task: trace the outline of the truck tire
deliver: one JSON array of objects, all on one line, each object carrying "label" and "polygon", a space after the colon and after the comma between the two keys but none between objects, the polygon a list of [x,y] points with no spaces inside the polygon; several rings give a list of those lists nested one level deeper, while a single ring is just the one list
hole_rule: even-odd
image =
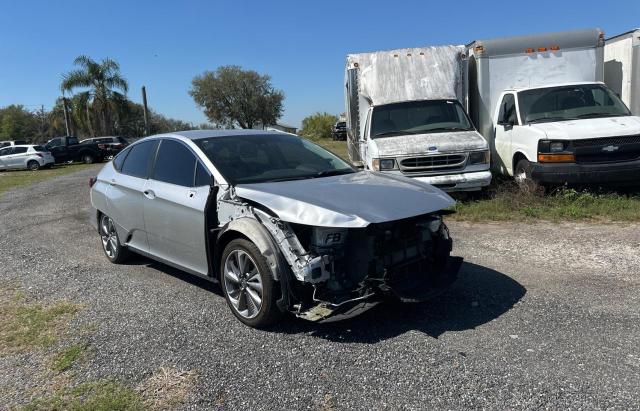
[{"label": "truck tire", "polygon": [[90,153],[85,153],[81,155],[81,157],[82,161],[86,164],[93,164],[95,161],[95,157]]},{"label": "truck tire", "polygon": [[276,323],[283,315],[277,305],[277,291],[279,287],[272,277],[270,269],[265,258],[260,252],[256,245],[245,239],[241,238],[233,240],[225,247],[220,264],[220,283],[226,300],[233,314],[244,324],[254,328],[265,328]]},{"label": "truck tire", "polygon": [[541,187],[538,182],[533,179],[531,173],[531,164],[527,159],[522,159],[518,161],[514,170],[514,178],[521,192],[530,193],[540,191]]},{"label": "truck tire", "polygon": [[37,162],[39,161],[31,160],[27,163],[27,168],[32,171],[36,171],[39,170],[40,166],[41,165]]}]

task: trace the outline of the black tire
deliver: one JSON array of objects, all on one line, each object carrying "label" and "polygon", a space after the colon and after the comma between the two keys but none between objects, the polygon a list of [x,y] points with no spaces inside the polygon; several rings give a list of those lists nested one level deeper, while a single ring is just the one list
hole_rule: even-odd
[{"label": "black tire", "polygon": [[541,187],[537,181],[532,178],[531,168],[531,164],[527,159],[522,159],[517,162],[514,171],[514,178],[518,186],[522,192],[531,193],[540,191]]},{"label": "black tire", "polygon": [[[244,324],[254,328],[267,328],[280,320],[282,313],[277,305],[278,292],[279,288],[273,278],[266,260],[257,247],[251,242],[245,239],[234,239],[226,246],[220,262],[220,283],[227,303],[233,314]],[[251,292],[255,293],[255,282],[250,281],[257,276],[252,269],[245,273],[239,269],[240,274],[235,277],[238,281],[234,281],[226,272],[227,259],[231,262],[236,256],[246,254],[251,260],[245,260],[247,267],[251,262],[257,269],[262,293],[260,307],[256,308],[255,300],[250,296]],[[244,294],[244,311],[242,304],[243,298]],[[237,298],[231,295],[235,294]]]},{"label": "black tire", "polygon": [[120,264],[126,261],[130,255],[130,251],[120,243],[119,237],[115,228],[115,224],[109,216],[103,214],[100,218],[99,223],[99,231],[101,239],[102,248],[105,255],[110,262],[116,264]]},{"label": "black tire", "polygon": [[35,160],[30,160],[27,164],[27,168],[32,171],[36,171],[40,169],[40,164]]},{"label": "black tire", "polygon": [[92,154],[88,153],[86,153],[81,156],[82,160],[85,164],[92,164],[95,162],[95,158]]}]

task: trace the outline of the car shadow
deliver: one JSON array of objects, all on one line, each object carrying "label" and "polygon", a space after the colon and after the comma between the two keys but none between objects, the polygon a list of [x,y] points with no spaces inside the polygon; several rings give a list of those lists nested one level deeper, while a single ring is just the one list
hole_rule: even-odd
[{"label": "car shadow", "polygon": [[335,342],[354,343],[376,343],[415,330],[436,338],[448,331],[460,331],[472,329],[496,319],[511,309],[526,294],[526,289],[519,283],[506,275],[486,267],[470,263],[463,263],[457,280],[449,290],[437,297],[424,303],[405,304],[394,301],[385,301],[359,316],[346,320],[329,323],[313,323],[301,320],[286,321],[271,330],[275,332],[290,333],[302,333]]}]

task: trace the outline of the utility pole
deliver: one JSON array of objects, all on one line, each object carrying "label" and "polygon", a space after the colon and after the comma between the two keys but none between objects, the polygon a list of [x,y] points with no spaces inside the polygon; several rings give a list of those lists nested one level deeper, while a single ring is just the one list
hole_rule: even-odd
[{"label": "utility pole", "polygon": [[63,105],[63,109],[65,124],[66,130],[66,134],[67,136],[71,136],[71,131],[69,115],[68,109],[68,105],[66,97],[62,97]]},{"label": "utility pole", "polygon": [[142,86],[142,90],[141,88],[142,94],[143,107],[144,127],[144,136],[145,136],[149,135],[149,131],[148,114],[147,102],[146,91],[145,86]]},{"label": "utility pole", "polygon": [[41,104],[41,110],[40,114],[41,122],[40,133],[40,137],[41,141],[44,141],[45,125],[45,118],[44,105]]}]

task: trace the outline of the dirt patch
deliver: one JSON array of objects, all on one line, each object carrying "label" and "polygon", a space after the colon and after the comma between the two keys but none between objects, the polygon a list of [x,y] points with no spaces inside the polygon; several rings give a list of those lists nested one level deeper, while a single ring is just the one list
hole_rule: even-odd
[{"label": "dirt patch", "polygon": [[182,371],[172,367],[160,367],[154,374],[142,383],[140,385],[137,390],[144,399],[144,404],[150,408],[156,410],[165,410],[172,409],[186,400],[193,390],[197,379],[197,374],[193,371]]}]

